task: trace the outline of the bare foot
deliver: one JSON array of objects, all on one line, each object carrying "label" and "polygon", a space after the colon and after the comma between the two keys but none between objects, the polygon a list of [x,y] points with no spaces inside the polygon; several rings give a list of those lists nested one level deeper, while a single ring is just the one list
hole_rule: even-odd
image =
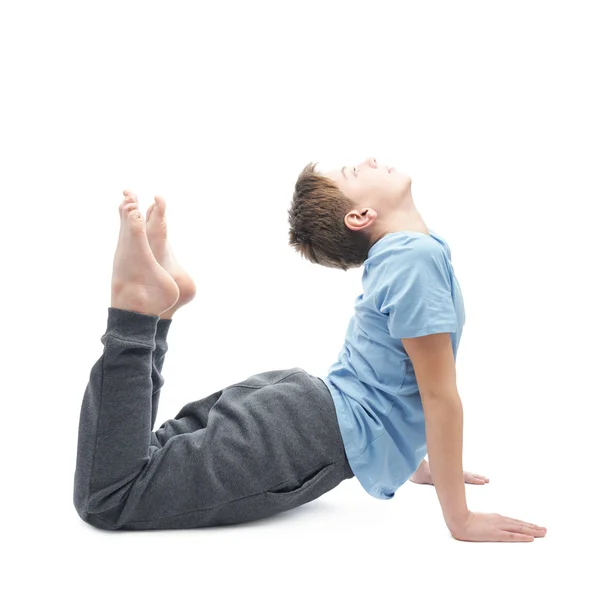
[{"label": "bare foot", "polygon": [[[165,213],[166,209],[166,202],[162,196],[155,196],[155,202],[148,208],[146,217],[147,219],[146,228],[149,245],[157,261],[171,276],[177,284],[180,294],[178,302],[169,310],[167,315],[160,316],[169,316],[182,306],[193,300],[196,294],[196,286],[192,278],[183,268],[176,259],[171,248],[167,235],[167,225]],[[134,198],[134,193],[128,192]]]},{"label": "bare foot", "polygon": [[149,246],[144,219],[134,198],[126,197],[120,205],[121,228],[113,263],[111,307],[157,316],[176,304],[179,298],[178,286],[166,270],[157,262]]}]

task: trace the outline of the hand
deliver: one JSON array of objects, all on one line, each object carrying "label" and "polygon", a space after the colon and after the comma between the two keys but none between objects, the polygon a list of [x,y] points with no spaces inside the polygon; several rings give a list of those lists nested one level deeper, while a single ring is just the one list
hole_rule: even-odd
[{"label": "hand", "polygon": [[544,537],[546,533],[546,528],[493,513],[478,513],[469,511],[465,519],[458,523],[453,523],[448,525],[451,533],[454,538],[461,541],[488,542],[532,542],[537,537]]},{"label": "hand", "polygon": [[[430,470],[429,464],[427,460],[423,460],[414,474],[410,477],[410,481],[419,484],[425,484],[434,485]],[[464,471],[464,479],[465,483],[480,485],[484,485],[485,483],[489,483],[489,478],[484,476]]]}]

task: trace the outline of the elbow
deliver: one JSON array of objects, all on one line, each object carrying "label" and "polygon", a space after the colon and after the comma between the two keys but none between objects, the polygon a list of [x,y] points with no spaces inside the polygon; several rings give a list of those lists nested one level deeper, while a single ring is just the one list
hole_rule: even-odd
[{"label": "elbow", "polygon": [[458,390],[454,385],[449,387],[444,387],[435,389],[433,388],[422,390],[424,389],[419,389],[420,395],[423,402],[439,402],[446,403],[453,400],[460,402],[460,396]]},{"label": "elbow", "polygon": [[421,395],[421,399],[424,411],[442,409],[448,409],[453,408],[462,410],[462,402],[458,391],[446,390],[447,391],[429,392]]}]

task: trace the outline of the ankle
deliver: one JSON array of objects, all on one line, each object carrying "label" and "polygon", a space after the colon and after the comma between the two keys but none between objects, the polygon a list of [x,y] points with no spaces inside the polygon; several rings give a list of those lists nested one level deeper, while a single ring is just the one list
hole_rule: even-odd
[{"label": "ankle", "polygon": [[142,301],[138,301],[135,299],[123,299],[115,298],[117,299],[112,299],[110,304],[111,308],[144,314],[152,316],[159,316],[158,312],[149,307],[147,303]]}]

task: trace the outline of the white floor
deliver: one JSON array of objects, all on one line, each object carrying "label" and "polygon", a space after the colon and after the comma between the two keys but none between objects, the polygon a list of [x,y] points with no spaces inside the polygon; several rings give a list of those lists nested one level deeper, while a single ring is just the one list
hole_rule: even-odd
[{"label": "white floor", "polygon": [[516,598],[564,597],[582,599],[597,598],[597,533],[592,502],[566,507],[558,500],[566,496],[552,493],[552,487],[577,488],[573,481],[557,481],[550,484],[516,475],[508,479],[501,472],[486,487],[467,487],[470,509],[499,512],[548,526],[547,538],[520,544],[478,544],[454,541],[444,525],[433,487],[406,483],[391,501],[377,501],[366,494],[355,478],[344,482],[331,492],[302,507],[254,523],[192,530],[141,532],[104,532],[85,525],[69,507],[66,487],[57,485],[49,504],[59,508],[47,520],[12,538],[8,554],[13,567],[4,575],[16,594],[7,597],[31,598],[51,592],[59,597],[111,598],[176,597],[184,596],[224,598],[252,597],[271,598],[406,597]]}]

